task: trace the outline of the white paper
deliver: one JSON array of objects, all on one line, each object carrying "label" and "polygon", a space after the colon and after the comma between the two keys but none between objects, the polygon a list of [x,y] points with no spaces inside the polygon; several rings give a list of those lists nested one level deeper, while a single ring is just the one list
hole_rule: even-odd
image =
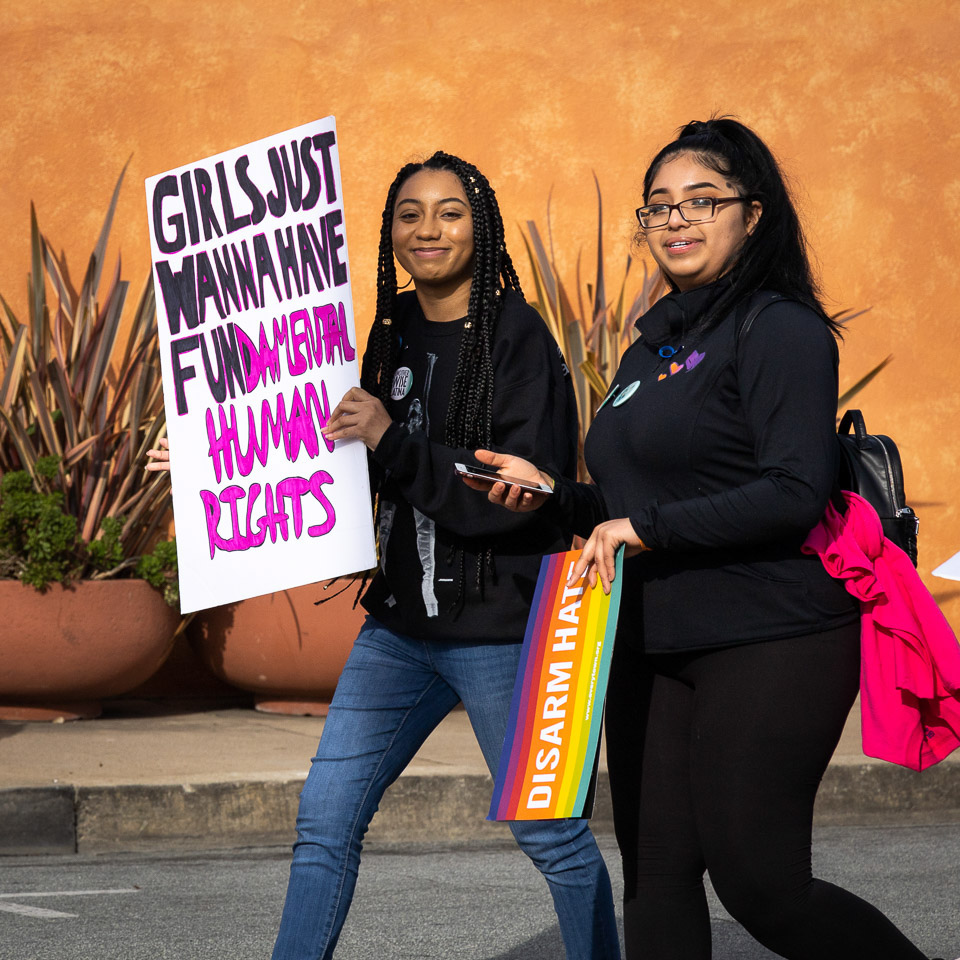
[{"label": "white paper", "polygon": [[947,579],[960,581],[960,551],[932,571],[932,575]]},{"label": "white paper", "polygon": [[371,568],[375,559],[366,452],[361,441],[338,442],[331,452],[319,431],[347,388],[359,384],[359,349],[356,341],[334,117],[329,117],[149,178],[145,181],[160,341],[164,396],[170,444],[182,613]]}]

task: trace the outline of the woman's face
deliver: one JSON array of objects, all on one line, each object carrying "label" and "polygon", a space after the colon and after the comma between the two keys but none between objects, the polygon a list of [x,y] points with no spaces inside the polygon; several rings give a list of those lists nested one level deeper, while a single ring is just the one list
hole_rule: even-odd
[{"label": "woman's face", "polygon": [[474,255],[473,221],[469,203],[459,178],[450,171],[423,169],[408,178],[399,189],[394,209],[392,235],[394,255],[399,263],[413,278],[416,285],[424,284],[455,287],[472,280]]},{"label": "woman's face", "polygon": [[[730,202],[717,205],[711,220],[688,223],[675,208],[665,225],[643,229],[652,255],[661,268],[682,292],[710,283],[727,271],[734,261],[738,250],[759,220],[763,208],[757,200],[749,203]],[[691,153],[681,153],[662,163],[653,180],[645,204],[665,203],[674,204],[695,197],[731,197],[740,194],[738,186],[702,164]]]}]

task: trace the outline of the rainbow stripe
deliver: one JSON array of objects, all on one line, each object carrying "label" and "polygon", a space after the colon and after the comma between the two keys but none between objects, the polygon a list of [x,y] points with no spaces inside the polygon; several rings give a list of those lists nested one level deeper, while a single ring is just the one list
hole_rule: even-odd
[{"label": "rainbow stripe", "polygon": [[591,590],[582,579],[568,589],[565,579],[581,551],[544,556],[528,621],[511,706],[511,712],[487,820],[526,820],[589,816],[592,811],[595,767],[621,591],[623,549],[616,556],[616,574],[609,597],[604,594],[599,583]]}]

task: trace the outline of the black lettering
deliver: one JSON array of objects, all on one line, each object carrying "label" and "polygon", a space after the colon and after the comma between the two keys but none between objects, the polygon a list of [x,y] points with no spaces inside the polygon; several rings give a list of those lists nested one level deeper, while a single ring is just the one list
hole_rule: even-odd
[{"label": "black lettering", "polygon": [[181,173],[181,186],[187,218],[187,222],[191,246],[199,243],[199,231],[196,208],[195,196],[193,186],[189,171]]},{"label": "black lettering", "polygon": [[217,362],[217,372],[218,376],[214,377],[214,372],[211,366],[210,358],[205,337],[201,338],[200,344],[205,375],[211,394],[217,403],[221,403],[225,400],[227,391],[226,386],[226,380],[219,339],[214,334],[213,338]]},{"label": "black lettering", "polygon": [[301,202],[301,210],[306,211],[311,210],[316,204],[319,198],[322,180],[318,166],[311,154],[312,146],[312,140],[309,136],[301,140],[300,151],[303,165],[308,185],[308,189]]},{"label": "black lettering", "polygon": [[269,276],[276,294],[278,302],[283,299],[280,290],[275,268],[265,234],[259,234],[253,237],[254,259],[256,263],[258,281],[261,304],[265,305],[264,292],[264,278]]},{"label": "black lettering", "polygon": [[215,165],[224,215],[224,225],[228,234],[246,226],[251,222],[249,213],[239,218],[234,215],[234,209],[225,172],[225,164],[221,161]]},{"label": "black lettering", "polygon": [[206,241],[212,240],[214,230],[218,237],[222,237],[223,233],[215,214],[212,204],[213,191],[211,178],[205,169],[199,167],[193,170],[198,192],[198,199],[204,237]]},{"label": "black lettering", "polygon": [[293,236],[293,228],[288,226],[285,232],[287,243],[284,242],[284,233],[279,229],[275,230],[276,245],[287,299],[290,299],[292,295],[290,279],[291,272],[296,286],[298,295],[302,295],[301,281],[299,275],[299,266],[296,253],[296,247]]},{"label": "black lettering", "polygon": [[335,286],[339,286],[347,281],[347,270],[345,264],[340,262],[337,251],[344,245],[345,239],[336,232],[336,227],[342,224],[342,212],[338,209],[328,213],[323,219],[327,222],[326,230]]},{"label": "black lettering", "polygon": [[217,327],[215,333],[219,340],[225,376],[227,381],[227,385],[231,399],[236,398],[237,386],[241,395],[245,395],[245,373],[237,337],[235,324],[231,323],[224,327]]},{"label": "black lettering", "polygon": [[286,182],[283,174],[282,165],[276,148],[271,148],[268,152],[268,159],[274,179],[276,193],[272,192],[267,195],[267,203],[271,213],[276,217],[282,216],[286,210]]},{"label": "black lettering", "polygon": [[289,199],[290,206],[294,212],[299,211],[301,204],[303,177],[298,149],[295,142],[291,142],[295,172],[295,178],[291,168],[285,144],[279,148]]},{"label": "black lettering", "polygon": [[297,224],[297,239],[300,257],[303,283],[303,293],[308,295],[311,291],[308,267],[313,277],[318,291],[322,291],[325,287],[320,277],[318,266],[308,232],[308,229],[312,230],[312,225]]},{"label": "black lettering", "polygon": [[175,228],[175,237],[172,241],[168,241],[163,234],[162,211],[163,200],[167,197],[180,196],[176,176],[168,175],[159,180],[155,186],[152,200],[154,233],[158,247],[163,253],[170,254],[176,253],[186,247],[186,242],[183,213],[178,213],[168,218],[167,223]]},{"label": "black lettering", "polygon": [[253,274],[253,270],[250,260],[249,250],[245,241],[240,244],[243,255],[242,260],[236,246],[231,245],[234,261],[236,265],[238,280],[244,304],[243,309],[249,309],[249,298],[253,301],[254,307],[260,306]]},{"label": "black lettering", "polygon": [[266,216],[267,206],[261,193],[247,173],[250,161],[248,156],[244,155],[238,158],[235,167],[238,182],[241,188],[251,201],[252,206],[251,221],[253,225],[259,224]]},{"label": "black lettering", "polygon": [[213,297],[218,314],[221,319],[225,318],[226,314],[220,297],[220,293],[213,275],[213,270],[207,252],[202,250],[196,254],[197,296],[199,307],[199,318],[201,323],[205,323],[206,299]]},{"label": "black lettering", "polygon": [[333,164],[330,149],[336,142],[335,135],[332,130],[313,136],[313,145],[315,149],[321,152],[323,169],[326,186],[326,198],[328,203],[336,202],[336,187],[333,169]]},{"label": "black lettering", "polygon": [[171,336],[176,336],[180,330],[180,316],[182,312],[188,328],[193,329],[200,325],[196,296],[197,292],[194,258],[190,255],[183,258],[181,272],[173,273],[167,261],[157,261],[156,267]]},{"label": "black lettering", "polygon": [[326,223],[324,218],[319,218],[320,229],[320,233],[323,238],[322,244],[312,224],[307,224],[307,231],[316,252],[319,263],[323,271],[327,286],[331,285],[331,280],[326,229]]},{"label": "black lettering", "polygon": [[223,294],[223,305],[228,316],[231,310],[230,299],[234,304],[236,309],[240,312],[241,308],[234,271],[230,260],[228,244],[222,247],[222,262],[220,255],[216,249],[211,250],[220,288]]},{"label": "black lettering", "polygon": [[182,355],[196,349],[200,339],[199,335],[194,334],[171,342],[171,359],[175,388],[176,405],[178,415],[184,415],[189,411],[186,399],[184,385],[187,380],[195,378],[196,374],[194,366],[181,366],[181,359]]}]

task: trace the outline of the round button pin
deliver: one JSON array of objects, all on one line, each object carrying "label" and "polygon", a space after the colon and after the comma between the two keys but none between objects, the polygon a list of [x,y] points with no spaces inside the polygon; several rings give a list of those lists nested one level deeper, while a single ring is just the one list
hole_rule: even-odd
[{"label": "round button pin", "polygon": [[612,402],[612,407],[618,407],[631,398],[640,385],[640,381],[636,380],[625,386]]},{"label": "round button pin", "polygon": [[394,375],[391,387],[391,400],[398,401],[402,399],[411,391],[413,380],[412,370],[408,367],[404,366],[397,369]]}]

